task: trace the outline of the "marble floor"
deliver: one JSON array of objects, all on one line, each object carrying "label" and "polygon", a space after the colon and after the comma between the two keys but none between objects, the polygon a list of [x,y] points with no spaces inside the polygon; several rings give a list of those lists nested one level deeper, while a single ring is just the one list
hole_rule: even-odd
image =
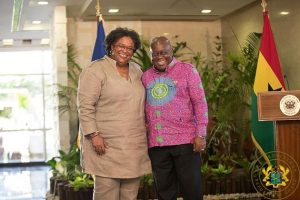
[{"label": "marble floor", "polygon": [[31,167],[0,167],[0,200],[40,200],[45,199],[46,194],[49,189],[49,177],[51,176],[51,172],[49,171],[49,167],[45,166],[33,166]]}]

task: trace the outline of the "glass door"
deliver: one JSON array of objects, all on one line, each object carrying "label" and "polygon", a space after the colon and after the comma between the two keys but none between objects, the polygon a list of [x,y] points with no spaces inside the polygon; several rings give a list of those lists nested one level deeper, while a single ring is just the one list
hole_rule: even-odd
[{"label": "glass door", "polygon": [[36,162],[46,161],[50,157],[56,152],[56,138],[57,138],[55,126],[55,103],[53,92],[53,88],[51,52],[46,49],[41,51],[7,52],[0,52],[0,163],[13,163]]}]

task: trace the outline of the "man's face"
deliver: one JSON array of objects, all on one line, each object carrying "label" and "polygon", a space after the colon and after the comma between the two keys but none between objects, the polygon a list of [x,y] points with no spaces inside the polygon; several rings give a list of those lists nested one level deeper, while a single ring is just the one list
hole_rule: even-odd
[{"label": "man's face", "polygon": [[151,49],[152,51],[152,61],[155,67],[160,71],[164,71],[168,65],[169,64],[171,63],[172,59],[172,48],[168,43],[164,42],[158,42],[153,44]]}]

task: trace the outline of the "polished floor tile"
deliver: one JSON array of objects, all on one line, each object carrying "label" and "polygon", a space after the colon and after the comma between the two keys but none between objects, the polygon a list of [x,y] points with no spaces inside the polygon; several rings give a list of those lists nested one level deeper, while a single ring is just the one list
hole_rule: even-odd
[{"label": "polished floor tile", "polygon": [[34,166],[32,167],[0,167],[0,200],[40,200],[45,199],[46,194],[49,189],[49,177],[51,176],[51,172],[49,172],[49,167],[45,166]]}]

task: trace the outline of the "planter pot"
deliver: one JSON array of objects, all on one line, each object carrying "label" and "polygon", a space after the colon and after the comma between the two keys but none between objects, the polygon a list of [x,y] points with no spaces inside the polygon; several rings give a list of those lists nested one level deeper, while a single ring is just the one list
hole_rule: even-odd
[{"label": "planter pot", "polygon": [[138,192],[137,199],[144,199],[144,190],[142,185],[140,185]]},{"label": "planter pot", "polygon": [[155,199],[159,198],[157,196],[156,190],[154,185],[150,185],[152,186],[145,184],[144,184],[140,186],[137,199],[146,200],[151,199]]},{"label": "planter pot", "polygon": [[66,190],[66,199],[69,200],[79,200],[79,191],[75,191],[74,188],[69,185],[65,186],[67,187]]},{"label": "planter pot", "polygon": [[58,192],[59,200],[67,200],[66,195],[66,188],[65,186],[69,183],[65,182],[61,182],[57,184]]},{"label": "planter pot", "polygon": [[202,183],[203,187],[203,193],[206,195],[211,194],[209,195],[220,194],[241,193],[248,193],[255,192],[254,187],[253,189],[252,183],[249,176],[241,170],[237,169],[238,170],[234,170],[232,174],[226,177],[218,178],[214,177],[204,178]]},{"label": "planter pot", "polygon": [[66,200],[92,200],[93,198],[93,188],[86,188],[80,189],[77,191],[75,191],[73,187],[72,188],[69,184],[64,187],[66,187],[65,192],[66,190]]},{"label": "planter pot", "polygon": [[60,179],[56,177],[51,177],[50,180],[50,194],[57,195],[58,195],[58,184],[61,183],[67,184],[67,181],[65,180]]},{"label": "planter pot", "polygon": [[79,199],[82,200],[92,200],[93,198],[93,188],[86,188],[84,189],[80,189],[79,192]]},{"label": "planter pot", "polygon": [[52,194],[54,193],[54,188],[56,177],[52,177],[49,179],[50,183],[50,192],[49,190],[50,194]]}]

